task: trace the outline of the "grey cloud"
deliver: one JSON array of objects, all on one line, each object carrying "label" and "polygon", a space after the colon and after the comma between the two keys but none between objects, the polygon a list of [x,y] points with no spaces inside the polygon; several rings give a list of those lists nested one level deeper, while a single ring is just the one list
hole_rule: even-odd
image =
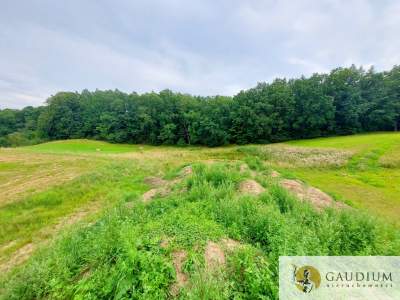
[{"label": "grey cloud", "polygon": [[287,0],[247,1],[232,0],[214,1],[153,0],[121,1],[50,1],[7,1],[2,1],[0,12],[0,108],[42,104],[48,96],[60,90],[109,89],[143,92],[168,88],[178,91],[199,94],[235,94],[238,90],[254,86],[258,81],[270,80],[276,77],[291,77],[327,71],[335,67],[354,63],[367,66],[373,64],[379,69],[386,69],[400,62],[400,42],[397,31],[400,26],[400,5],[397,1],[337,0],[312,1],[308,0],[291,1]]}]

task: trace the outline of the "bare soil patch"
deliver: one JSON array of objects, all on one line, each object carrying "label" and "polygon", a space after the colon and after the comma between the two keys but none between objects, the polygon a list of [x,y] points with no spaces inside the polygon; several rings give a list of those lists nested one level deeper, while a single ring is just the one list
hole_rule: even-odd
[{"label": "bare soil patch", "polygon": [[241,182],[239,186],[239,191],[242,193],[249,194],[258,195],[265,191],[265,189],[256,181],[251,179],[247,179],[247,180]]},{"label": "bare soil patch", "polygon": [[164,249],[168,248],[168,247],[170,243],[169,239],[167,238],[163,238],[160,243],[160,247]]},{"label": "bare soil patch", "polygon": [[162,197],[163,197],[167,196],[170,192],[171,191],[169,187],[162,187],[158,188],[154,188],[150,190],[143,194],[142,199],[142,201],[146,203],[151,201],[152,199],[158,195]]},{"label": "bare soil patch", "polygon": [[144,203],[148,202],[154,198],[157,194],[157,189],[154,188],[144,193],[142,198]]},{"label": "bare soil patch", "polygon": [[276,178],[280,177],[280,173],[274,170],[271,172],[271,177]]},{"label": "bare soil patch", "polygon": [[167,181],[162,179],[163,178],[155,177],[148,177],[144,179],[144,183],[145,183],[150,186],[154,188],[157,187],[163,186],[167,184]]},{"label": "bare soil patch", "polygon": [[183,177],[185,177],[193,173],[193,170],[191,166],[185,166],[181,171],[178,178],[176,178],[170,181],[164,180],[160,178],[156,177],[149,177],[144,180],[145,183],[153,187],[153,188],[143,194],[142,199],[144,203],[151,201],[155,196],[160,195],[158,196],[164,197],[168,195],[171,191],[172,186],[176,184],[177,184],[183,180]]},{"label": "bare soil patch", "polygon": [[193,174],[193,170],[192,166],[187,166],[183,168],[180,173],[181,176],[185,177],[190,175]]},{"label": "bare soil patch", "polygon": [[176,281],[170,288],[170,292],[174,297],[178,295],[181,288],[185,286],[188,281],[188,277],[183,271],[183,265],[185,261],[187,258],[187,254],[185,251],[181,250],[180,251],[176,251],[172,253],[173,260],[173,264],[176,274]]},{"label": "bare soil patch", "polygon": [[343,203],[334,201],[332,197],[320,190],[314,187],[308,187],[301,182],[297,180],[283,179],[280,184],[286,189],[294,194],[301,200],[310,202],[316,209],[320,210],[327,207],[344,208],[348,206]]},{"label": "bare soil patch", "polygon": [[223,251],[220,246],[216,243],[209,241],[206,246],[204,255],[205,259],[206,267],[211,270],[216,269],[217,267],[225,265],[225,256]]}]

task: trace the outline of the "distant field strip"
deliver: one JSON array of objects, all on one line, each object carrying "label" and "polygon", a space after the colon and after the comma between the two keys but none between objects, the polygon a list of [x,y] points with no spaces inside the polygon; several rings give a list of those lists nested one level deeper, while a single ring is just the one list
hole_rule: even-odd
[{"label": "distant field strip", "polygon": [[280,144],[273,145],[269,145],[261,147],[261,151],[267,161],[271,161],[283,167],[291,167],[324,168],[341,167],[345,165],[350,157],[352,156],[353,152],[348,150],[327,149],[321,148],[310,148],[289,146]]},{"label": "distant field strip", "polygon": [[47,154],[13,153],[9,150],[0,149],[0,207],[13,201],[19,200],[23,197],[33,193],[45,190],[54,185],[59,185],[80,175],[94,167],[94,162],[84,158],[69,156],[56,156]]}]

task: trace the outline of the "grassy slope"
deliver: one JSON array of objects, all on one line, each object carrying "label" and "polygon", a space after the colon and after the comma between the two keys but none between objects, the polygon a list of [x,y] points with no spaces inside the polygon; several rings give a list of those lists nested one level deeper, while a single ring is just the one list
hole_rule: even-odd
[{"label": "grassy slope", "polygon": [[353,151],[354,154],[345,166],[338,168],[314,168],[300,167],[291,169],[294,175],[304,180],[310,184],[318,187],[325,191],[330,193],[339,199],[347,201],[357,208],[366,209],[372,214],[378,215],[389,221],[399,224],[400,206],[400,134],[396,133],[383,133],[379,134],[369,134],[354,136],[349,136],[288,142],[289,145],[305,147],[320,148],[330,148]]},{"label": "grassy slope", "polygon": [[143,146],[123,144],[111,144],[106,142],[87,140],[66,140],[62,141],[58,141],[31,146],[21,148],[26,151],[42,153],[67,153],[80,154],[107,153],[105,154],[114,153],[124,153],[128,152],[137,151],[140,149],[146,149],[151,147],[149,146]]},{"label": "grassy slope", "polygon": [[81,140],[70,140],[53,142],[32,146],[13,149],[0,149],[0,264],[6,263],[15,252],[27,245],[39,245],[53,236],[58,228],[64,223],[64,218],[75,218],[83,212],[97,213],[118,202],[137,197],[148,188],[143,182],[144,177],[162,172],[166,174],[171,173],[179,165],[211,157],[215,151],[215,156],[229,157],[230,148],[214,151],[198,148],[154,147],[148,146],[111,144],[97,141]]},{"label": "grassy slope", "polygon": [[[180,296],[185,299],[230,299],[236,297],[246,299],[256,299],[262,297],[277,298],[277,268],[279,255],[373,255],[392,255],[399,252],[399,240],[394,230],[387,230],[366,216],[358,213],[328,211],[318,214],[306,204],[300,203],[276,185],[261,164],[257,166],[258,179],[269,191],[258,197],[237,193],[238,183],[251,174],[239,172],[239,164],[219,164],[210,166],[194,165],[194,174],[176,186],[173,192],[165,197],[159,197],[146,205],[136,198],[128,205],[124,201],[94,224],[74,231],[55,243],[52,248],[43,250],[7,283],[4,297],[8,299],[54,298],[99,299],[163,299],[169,296],[169,288],[175,279],[172,259],[174,251],[183,249],[189,254],[183,268],[189,279],[188,285],[180,291]],[[203,253],[206,243],[211,240],[218,242],[227,237],[237,240],[242,244],[236,251],[228,252],[226,266],[212,271],[205,266]],[[170,241],[166,249],[161,246],[162,240]],[[187,191],[182,193],[184,187]]]},{"label": "grassy slope", "polygon": [[[0,185],[1,189],[0,206],[0,262],[3,263],[7,261],[12,253],[23,246],[31,243],[36,244],[52,236],[64,216],[68,216],[83,209],[94,212],[113,203],[132,190],[139,194],[143,189],[143,184],[134,184],[135,180],[127,187],[123,182],[133,178],[128,176],[120,176],[114,170],[120,170],[126,163],[111,162],[109,158],[98,156],[84,156],[79,154],[97,153],[96,149],[101,149],[108,153],[122,152],[139,148],[120,145],[112,145],[105,142],[83,141],[62,141],[15,149],[0,149]],[[134,173],[136,182],[142,180],[132,169],[130,176]]]},{"label": "grassy slope", "polygon": [[[255,155],[265,146],[254,146],[256,152],[242,151],[248,147],[232,147],[212,149],[115,145],[92,141],[62,141],[17,149],[11,153],[0,149],[0,184],[9,182],[9,176],[1,176],[11,170],[19,171],[35,157],[43,156],[48,162],[31,170],[44,169],[59,164],[61,169],[79,165],[79,176],[61,185],[50,181],[48,190],[29,190],[20,197],[0,207],[1,220],[1,260],[7,259],[14,250],[31,241],[38,244],[44,239],[51,237],[51,228],[57,225],[60,219],[88,206],[111,207],[117,204],[118,209],[109,212],[95,224],[69,233],[49,249],[38,254],[25,269],[14,270],[14,277],[3,286],[6,297],[22,298],[51,296],[55,298],[84,297],[110,297],[114,295],[131,295],[133,287],[146,297],[164,297],[168,292],[168,286],[175,280],[171,264],[171,256],[174,249],[186,248],[190,258],[185,267],[195,287],[182,291],[190,299],[204,295],[210,298],[266,294],[276,297],[276,259],[279,254],[396,254],[400,252],[399,241],[394,231],[364,215],[340,215],[331,212],[317,218],[307,206],[298,203],[274,185],[273,180],[268,176],[269,170]],[[398,155],[400,135],[390,134],[369,135],[289,142],[297,147],[351,149],[352,157],[343,166],[311,167],[306,164],[281,164],[267,156],[271,165],[278,168],[282,173],[296,176],[360,207],[365,207],[394,221],[399,207],[395,184],[399,178]],[[238,164],[222,164],[209,168],[199,165],[195,170],[195,175],[182,184],[190,191],[186,194],[178,191],[163,199],[144,205],[140,203],[140,194],[150,187],[142,183],[145,176],[156,175],[171,179],[184,164],[211,159],[244,160],[259,173],[258,178],[268,189],[268,193],[261,197],[244,197],[236,192],[237,182],[250,175],[238,173]],[[232,237],[246,245],[244,250],[230,255],[227,268],[218,276],[211,279],[205,270],[202,251],[207,240],[218,240],[223,237]],[[159,248],[160,240],[168,236],[173,241],[167,250]],[[244,267],[250,272],[239,278],[234,276]],[[16,174],[21,178],[30,177],[35,171]],[[390,181],[382,179],[389,173],[396,177]],[[58,163],[66,157],[73,158],[73,162]],[[132,208],[126,209],[126,202],[135,204]],[[299,240],[299,230],[307,233]],[[7,247],[13,240],[17,242]]]}]

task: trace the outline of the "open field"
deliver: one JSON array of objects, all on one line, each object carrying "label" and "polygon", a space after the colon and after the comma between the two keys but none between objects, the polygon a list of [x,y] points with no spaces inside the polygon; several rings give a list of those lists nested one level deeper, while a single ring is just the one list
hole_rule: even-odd
[{"label": "open field", "polygon": [[340,200],[346,201],[356,208],[368,210],[371,214],[375,214],[390,222],[395,222],[399,226],[400,204],[400,135],[396,133],[388,133],[384,134],[368,134],[356,136],[338,137],[326,139],[319,139],[291,142],[290,145],[308,147],[328,148],[349,151],[354,153],[343,167],[339,168],[320,168],[319,170],[304,168],[296,168],[292,171],[294,175],[306,181],[310,184],[318,187],[335,196]]},{"label": "open field", "polygon": [[[157,147],[137,145],[123,145],[84,140],[61,141],[13,149],[0,149],[0,268],[2,272],[1,293],[4,299],[60,298],[93,299],[106,298],[153,299],[180,296],[186,299],[225,299],[235,297],[251,299],[266,295],[275,299],[277,294],[277,256],[284,255],[400,255],[399,223],[400,207],[400,134],[383,133],[297,141],[282,144],[238,146],[215,148],[191,147]],[[339,203],[343,202],[354,208],[317,209],[307,201],[302,201],[284,188],[283,182],[296,183],[290,178],[304,181],[304,189],[313,186],[329,194]]]}]

